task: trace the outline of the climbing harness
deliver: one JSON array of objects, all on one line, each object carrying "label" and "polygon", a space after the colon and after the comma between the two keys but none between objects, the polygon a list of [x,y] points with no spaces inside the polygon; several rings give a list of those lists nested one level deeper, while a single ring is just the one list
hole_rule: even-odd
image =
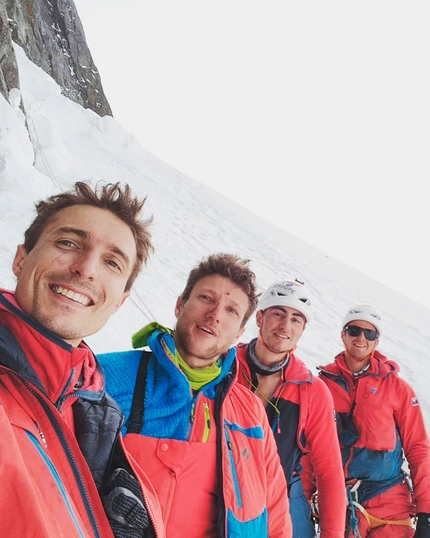
[{"label": "climbing harness", "polygon": [[347,531],[346,536],[351,536],[354,538],[361,538],[361,535],[359,531],[359,520],[357,514],[357,510],[361,513],[367,522],[369,531],[380,526],[391,525],[404,525],[409,527],[413,527],[412,519],[410,517],[400,520],[388,520],[379,518],[369,513],[358,501],[358,489],[363,481],[360,480],[354,480],[346,484],[347,500],[347,505],[349,512],[349,516],[347,522]]},{"label": "climbing harness", "polygon": [[347,484],[346,488],[347,500],[347,506],[349,510],[349,516],[347,522],[347,531],[346,536],[350,536],[350,532],[354,538],[361,538],[361,535],[359,531],[358,526],[359,521],[356,512],[356,508],[358,504],[358,495],[357,491],[362,481],[358,480],[351,484]]}]

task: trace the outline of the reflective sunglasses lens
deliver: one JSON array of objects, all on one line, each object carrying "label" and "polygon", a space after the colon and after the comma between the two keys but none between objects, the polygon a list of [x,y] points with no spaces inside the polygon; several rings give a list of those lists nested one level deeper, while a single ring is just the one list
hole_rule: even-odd
[{"label": "reflective sunglasses lens", "polygon": [[374,330],[366,329],[364,329],[364,334],[365,338],[369,341],[374,341],[378,337],[378,333]]},{"label": "reflective sunglasses lens", "polygon": [[353,337],[357,337],[361,335],[363,329],[360,327],[351,325],[351,326],[346,327],[347,332],[349,336]]},{"label": "reflective sunglasses lens", "polygon": [[378,335],[377,331],[369,329],[364,329],[360,327],[352,325],[349,326],[345,328],[349,336],[354,337],[359,337],[364,330],[364,335],[367,341],[375,341],[378,336]]}]

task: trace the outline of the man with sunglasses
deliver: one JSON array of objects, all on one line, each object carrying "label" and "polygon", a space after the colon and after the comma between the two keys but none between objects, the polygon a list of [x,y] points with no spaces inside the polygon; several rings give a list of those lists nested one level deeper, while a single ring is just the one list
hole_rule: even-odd
[{"label": "man with sunglasses", "polygon": [[[336,411],[338,434],[344,468],[348,504],[347,531],[346,536],[354,536],[378,538],[430,538],[430,446],[418,400],[412,388],[398,374],[400,367],[376,349],[381,332],[381,313],[370,304],[358,304],[349,309],[343,321],[341,336],[345,349],[337,355],[333,363],[320,368],[319,376],[327,385],[333,396]],[[413,488],[408,483],[407,476],[402,467],[408,463]],[[411,517],[416,514],[417,518],[414,527]]]}]

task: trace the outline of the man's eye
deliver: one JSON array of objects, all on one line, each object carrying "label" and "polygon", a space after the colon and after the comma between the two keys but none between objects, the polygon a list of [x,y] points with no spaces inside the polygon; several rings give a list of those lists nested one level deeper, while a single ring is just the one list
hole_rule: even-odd
[{"label": "man's eye", "polygon": [[73,241],[64,239],[58,241],[57,244],[68,247],[76,247],[75,243]]},{"label": "man's eye", "polygon": [[233,308],[229,308],[229,312],[236,315],[237,314],[238,314],[237,310]]},{"label": "man's eye", "polygon": [[111,260],[107,260],[107,264],[111,266],[116,269],[119,269],[120,271],[120,267],[115,261]]}]

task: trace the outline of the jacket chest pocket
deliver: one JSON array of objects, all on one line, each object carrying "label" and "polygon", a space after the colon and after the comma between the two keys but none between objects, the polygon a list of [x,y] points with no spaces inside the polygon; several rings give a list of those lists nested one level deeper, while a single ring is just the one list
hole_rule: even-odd
[{"label": "jacket chest pocket", "polygon": [[264,462],[264,436],[262,427],[258,425],[246,429],[235,423],[224,421],[224,433],[227,456],[224,460],[228,465],[229,469],[224,474],[224,478],[228,483],[228,491],[231,495],[234,491],[234,501],[238,509],[248,505],[253,506],[256,500],[255,497],[256,492],[265,491],[266,485],[266,478]]}]

